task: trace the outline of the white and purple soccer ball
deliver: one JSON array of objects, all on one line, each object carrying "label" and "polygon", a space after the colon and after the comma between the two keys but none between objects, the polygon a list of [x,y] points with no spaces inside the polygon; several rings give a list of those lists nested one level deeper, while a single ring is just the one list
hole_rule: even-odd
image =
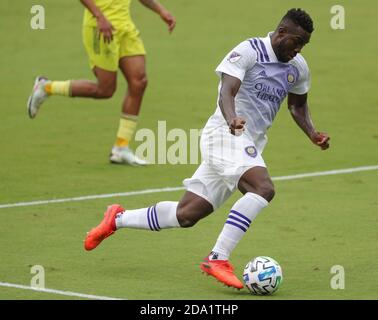
[{"label": "white and purple soccer ball", "polygon": [[254,258],[246,265],[244,269],[243,276],[244,283],[247,288],[251,294],[258,295],[269,295],[274,293],[279,287],[283,279],[282,270],[278,262],[271,258],[266,256],[259,256]]}]

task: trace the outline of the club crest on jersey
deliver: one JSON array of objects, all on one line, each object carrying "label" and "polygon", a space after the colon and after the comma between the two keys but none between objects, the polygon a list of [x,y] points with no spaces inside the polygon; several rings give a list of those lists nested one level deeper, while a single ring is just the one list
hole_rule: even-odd
[{"label": "club crest on jersey", "polygon": [[256,150],[255,146],[249,146],[245,148],[245,152],[246,152],[248,156],[255,158],[257,155],[257,148]]},{"label": "club crest on jersey", "polygon": [[287,80],[290,84],[294,83],[295,79],[295,78],[294,74],[290,73],[289,72],[287,76]]},{"label": "club crest on jersey", "polygon": [[232,63],[234,63],[238,61],[241,57],[242,56],[238,53],[234,51],[235,52],[232,52],[227,60]]}]

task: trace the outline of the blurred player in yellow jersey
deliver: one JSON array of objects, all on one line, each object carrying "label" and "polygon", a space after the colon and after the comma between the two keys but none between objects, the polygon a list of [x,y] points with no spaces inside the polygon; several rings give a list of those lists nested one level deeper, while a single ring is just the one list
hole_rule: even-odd
[{"label": "blurred player in yellow jersey", "polygon": [[[137,30],[130,16],[130,0],[80,0],[85,7],[83,26],[83,40],[89,59],[90,66],[97,78],[97,82],[85,80],[52,81],[44,77],[37,77],[30,97],[27,104],[29,118],[35,118],[43,102],[51,95],[60,95],[74,97],[89,97],[97,99],[104,99],[112,97],[116,89],[116,81],[118,68],[122,72],[128,84],[128,90],[122,105],[122,112],[116,139],[110,155],[110,162],[137,165],[143,165],[147,164],[144,160],[137,158],[129,147],[129,143],[133,136],[136,128],[143,95],[147,85],[147,80],[145,64],[145,48]],[[145,6],[158,14],[167,25],[170,33],[175,27],[176,21],[172,14],[156,0],[138,0]]]}]

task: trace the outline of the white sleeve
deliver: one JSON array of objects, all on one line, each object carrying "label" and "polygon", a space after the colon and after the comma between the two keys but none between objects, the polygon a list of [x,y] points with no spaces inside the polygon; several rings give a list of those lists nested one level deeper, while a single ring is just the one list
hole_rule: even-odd
[{"label": "white sleeve", "polygon": [[297,69],[299,73],[298,79],[296,83],[294,85],[288,92],[296,94],[301,95],[306,93],[309,91],[311,83],[310,74],[310,72],[307,64],[306,61],[302,55],[298,54],[290,63],[294,65]]},{"label": "white sleeve", "polygon": [[244,41],[237,46],[226,55],[226,56],[218,66],[215,71],[220,77],[222,73],[230,75],[239,79],[243,81],[246,71],[252,67],[253,67],[256,62],[257,58],[257,53],[253,49],[248,41]]}]

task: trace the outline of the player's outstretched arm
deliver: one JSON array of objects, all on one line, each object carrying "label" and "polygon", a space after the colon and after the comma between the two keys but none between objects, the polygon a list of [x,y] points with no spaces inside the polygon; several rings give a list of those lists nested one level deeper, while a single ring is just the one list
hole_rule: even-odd
[{"label": "player's outstretched arm", "polygon": [[309,108],[307,102],[307,93],[303,95],[299,95],[291,93],[289,93],[288,98],[288,107],[290,111],[293,118],[299,127],[301,128],[314,144],[318,145],[323,151],[329,148],[329,142],[330,138],[327,133],[321,132],[316,131],[311,118]]},{"label": "player's outstretched arm", "polygon": [[168,26],[168,29],[170,33],[172,32],[175,27],[176,23],[176,20],[174,16],[161,4],[156,0],[139,0],[143,5],[155,12],[161,17]]},{"label": "player's outstretched arm", "polygon": [[237,116],[235,110],[235,97],[240,87],[241,83],[240,79],[237,78],[224,73],[222,73],[220,94],[218,103],[224,117],[230,129],[230,133],[237,136],[243,133],[246,121],[242,118]]}]

